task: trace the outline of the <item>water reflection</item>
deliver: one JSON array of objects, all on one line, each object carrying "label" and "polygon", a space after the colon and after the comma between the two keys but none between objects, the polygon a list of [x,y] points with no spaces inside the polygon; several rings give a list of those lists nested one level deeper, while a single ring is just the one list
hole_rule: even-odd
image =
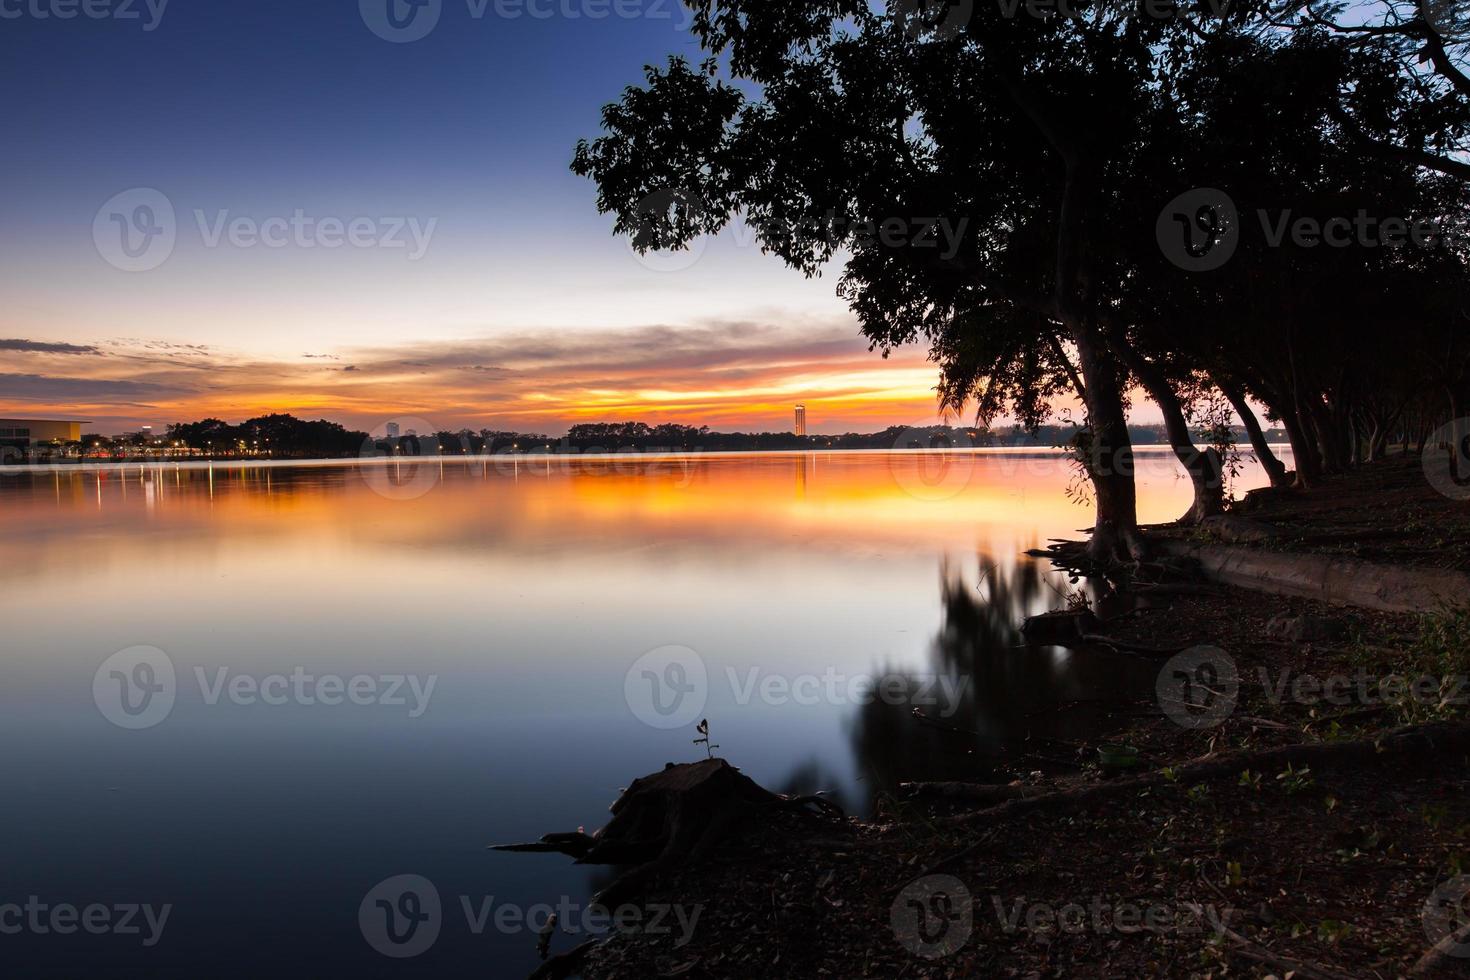
[{"label": "water reflection", "polygon": [[[885,681],[899,684],[905,695],[900,705],[879,698],[863,706],[851,721],[851,743],[873,808],[879,795],[893,791],[902,780],[1009,781],[1017,771],[1078,767],[1077,746],[1117,727],[1111,707],[1151,691],[1156,671],[1149,664],[1105,651],[1029,644],[1018,628],[1025,617],[1074,602],[1064,577],[1034,561],[1000,562],[982,553],[978,558],[979,583],[971,583],[949,560],[942,561],[940,575],[941,620],[925,672],[883,670]],[[1085,581],[1075,588],[1094,605],[1102,597]]]},{"label": "water reflection", "polygon": [[[366,891],[390,875],[414,873],[434,881],[452,910],[462,894],[527,904],[590,894],[589,872],[555,857],[487,854],[485,845],[606,822],[608,804],[632,777],[701,755],[688,733],[644,725],[625,701],[625,673],[645,652],[674,643],[698,652],[710,674],[707,712],[723,754],[764,785],[790,791],[830,790],[859,813],[901,780],[994,777],[1002,750],[1064,756],[1044,739],[1084,740],[1107,725],[1099,700],[1136,690],[1141,664],[1125,658],[1024,646],[1015,628],[1023,615],[1061,604],[1065,582],[1018,555],[1033,543],[1075,534],[1088,514],[1065,500],[1066,469],[1055,457],[829,453],[627,459],[441,459],[370,465],[179,465],[0,471],[0,612],[5,624],[0,739],[25,749],[2,756],[0,897],[48,893],[72,901],[173,901],[179,906],[166,943],[122,952],[98,940],[82,960],[40,938],[7,947],[7,966],[62,963],[64,974],[260,976],[285,954],[321,975],[384,975],[385,965],[357,934],[356,910]],[[298,667],[314,675],[436,675],[439,684],[422,717],[364,707],[208,703],[195,676],[291,674]],[[109,724],[93,701],[93,675],[110,655],[141,644],[167,652],[182,682],[168,721],[142,732]],[[769,677],[891,674],[910,698],[948,683],[957,693],[936,726],[914,718],[907,703],[741,699],[730,683],[755,669]],[[534,936],[466,932],[461,922],[421,958],[393,964],[393,976],[481,975],[487,961],[511,976],[535,966]],[[1140,504],[1145,521],[1175,517],[1190,497],[1167,457],[1144,458]]]}]

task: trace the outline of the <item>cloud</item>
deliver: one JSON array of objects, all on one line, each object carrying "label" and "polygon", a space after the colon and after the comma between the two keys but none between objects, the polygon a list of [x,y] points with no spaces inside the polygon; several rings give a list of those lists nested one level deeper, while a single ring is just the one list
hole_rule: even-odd
[{"label": "cloud", "polygon": [[27,400],[59,398],[112,398],[118,396],[139,396],[168,390],[165,386],[140,381],[63,377],[29,374],[0,373],[0,394]]},{"label": "cloud", "polygon": [[[365,430],[396,416],[417,415],[445,428],[508,428],[555,433],[578,421],[620,420],[671,421],[725,428],[789,428],[792,403],[805,402],[813,426],[872,428],[933,418],[935,370],[914,347],[885,360],[870,350],[852,321],[786,317],[608,329],[577,328],[529,330],[461,340],[425,341],[266,358],[161,341],[108,341],[106,358],[78,359],[65,376],[0,375],[0,393],[29,400],[31,412],[98,417],[118,414],[115,406],[146,398],[136,422],[158,424],[215,416],[233,421],[273,411],[334,420]],[[328,367],[321,359],[345,362]]]},{"label": "cloud", "polygon": [[102,353],[95,346],[87,345],[81,345],[59,342],[41,342],[24,339],[0,339],[0,350],[76,355],[85,354],[98,354]]}]

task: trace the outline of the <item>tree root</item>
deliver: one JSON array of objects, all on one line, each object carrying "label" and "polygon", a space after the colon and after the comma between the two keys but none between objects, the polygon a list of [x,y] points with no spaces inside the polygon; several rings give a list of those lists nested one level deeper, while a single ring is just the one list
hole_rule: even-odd
[{"label": "tree root", "polygon": [[1438,753],[1470,750],[1470,722],[1442,722],[1396,729],[1371,739],[1326,743],[1302,743],[1263,749],[1211,754],[1172,769],[1167,781],[1161,771],[1034,796],[1011,799],[987,808],[938,821],[939,825],[968,826],[987,824],[1035,811],[1073,808],[1128,795],[1169,782],[1184,785],[1237,774],[1244,769],[1262,769],[1304,764],[1325,768],[1374,759],[1384,755],[1401,755],[1415,752]]}]

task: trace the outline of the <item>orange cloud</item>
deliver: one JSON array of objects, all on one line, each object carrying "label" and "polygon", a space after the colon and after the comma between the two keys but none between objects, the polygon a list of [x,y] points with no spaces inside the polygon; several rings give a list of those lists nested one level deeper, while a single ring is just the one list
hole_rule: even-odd
[{"label": "orange cloud", "polygon": [[216,416],[234,421],[272,411],[332,419],[368,430],[397,415],[417,415],[445,428],[506,428],[557,433],[576,421],[630,419],[749,429],[789,429],[793,403],[805,403],[813,431],[843,431],[933,420],[935,369],[916,347],[885,360],[869,349],[852,324],[803,321],[776,325],[738,321],[616,330],[550,330],[458,341],[408,341],[401,345],[306,353],[270,361],[210,347],[124,339],[90,344],[14,344],[0,355],[0,390],[5,414],[92,418],[100,431]]}]

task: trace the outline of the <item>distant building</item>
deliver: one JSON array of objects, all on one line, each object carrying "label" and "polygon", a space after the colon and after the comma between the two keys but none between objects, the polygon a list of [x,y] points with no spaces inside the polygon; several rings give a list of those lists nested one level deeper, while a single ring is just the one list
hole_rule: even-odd
[{"label": "distant building", "polygon": [[794,418],[795,426],[794,431],[797,436],[804,436],[807,434],[806,425],[806,411],[804,405],[796,405]]},{"label": "distant building", "polygon": [[80,441],[80,430],[84,421],[64,420],[16,419],[0,418],[0,446],[29,450],[35,446],[57,442],[63,443]]},{"label": "distant building", "polygon": [[396,422],[390,422],[386,424],[386,434],[387,438],[398,438],[400,435],[400,425]]}]

